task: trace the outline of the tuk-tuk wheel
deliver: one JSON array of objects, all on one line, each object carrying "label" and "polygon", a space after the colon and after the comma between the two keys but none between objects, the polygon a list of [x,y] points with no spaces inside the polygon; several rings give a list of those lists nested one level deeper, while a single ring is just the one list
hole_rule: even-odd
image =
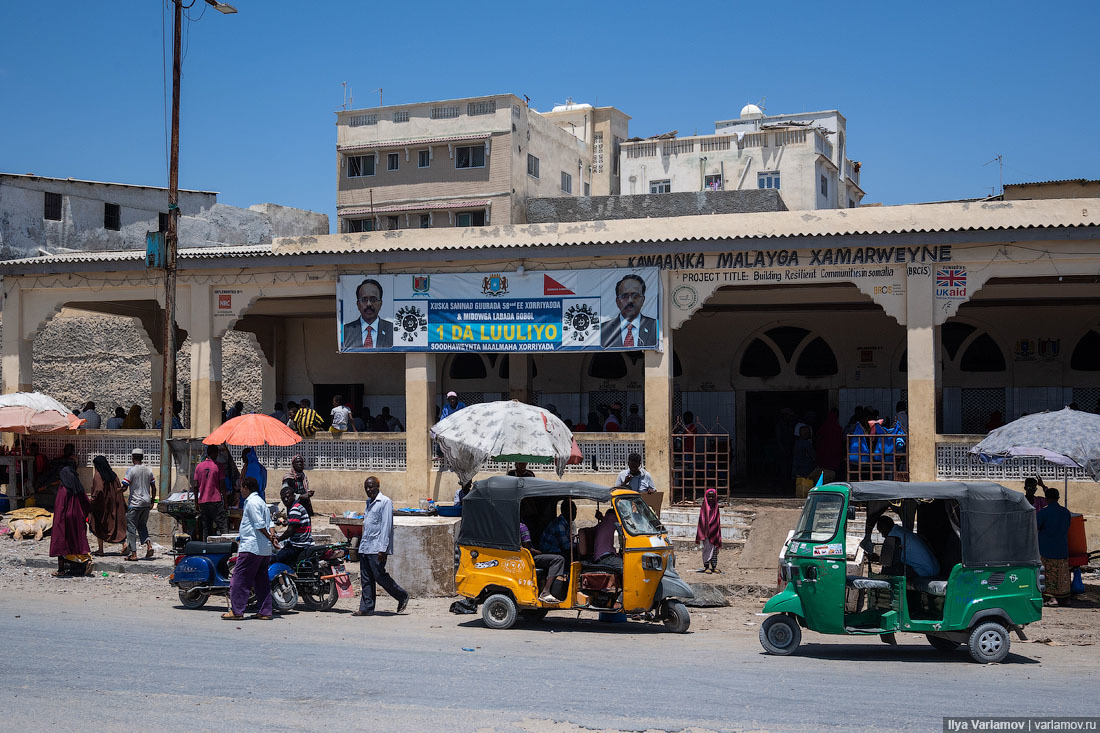
[{"label": "tuk-tuk wheel", "polygon": [[1010,639],[1008,631],[1002,624],[995,622],[985,622],[978,625],[971,631],[968,642],[968,650],[973,660],[984,664],[1001,662],[1007,657],[1010,647]]},{"label": "tuk-tuk wheel", "polygon": [[943,637],[927,634],[926,637],[931,646],[932,646],[937,650],[944,652],[950,652],[955,650],[959,647],[959,643]]},{"label": "tuk-tuk wheel", "polygon": [[792,654],[796,651],[800,644],[801,638],[801,630],[796,620],[789,616],[782,614],[776,614],[765,619],[760,628],[759,639],[762,646],[769,654],[784,656]]},{"label": "tuk-tuk wheel", "polygon": [[510,596],[502,594],[494,594],[485,599],[482,609],[483,622],[490,628],[497,629],[506,629],[514,625],[518,614],[516,603]]},{"label": "tuk-tuk wheel", "polygon": [[686,633],[690,625],[690,615],[688,610],[684,604],[678,600],[668,600],[666,604],[664,619],[664,623],[667,629],[674,633]]}]

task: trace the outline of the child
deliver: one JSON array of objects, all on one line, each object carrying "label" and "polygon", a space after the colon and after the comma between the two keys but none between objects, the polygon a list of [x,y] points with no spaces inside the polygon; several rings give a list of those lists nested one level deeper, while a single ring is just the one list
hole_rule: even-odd
[{"label": "child", "polygon": [[712,488],[706,490],[704,500],[701,507],[697,528],[696,542],[702,546],[703,569],[699,572],[710,573],[721,573],[717,568],[717,559],[721,543],[721,520],[716,490]]}]

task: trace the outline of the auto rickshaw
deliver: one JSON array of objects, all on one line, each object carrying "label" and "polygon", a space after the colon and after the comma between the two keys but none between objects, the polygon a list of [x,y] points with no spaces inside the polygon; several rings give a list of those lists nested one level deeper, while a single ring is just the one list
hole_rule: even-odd
[{"label": "auto rickshaw", "polygon": [[[614,489],[586,482],[558,482],[532,478],[499,476],[476,482],[462,502],[462,523],[458,539],[460,554],[455,578],[457,593],[482,607],[482,618],[488,627],[501,630],[513,626],[518,616],[535,621],[543,619],[550,610],[570,610],[641,615],[647,621],[662,621],[672,632],[685,633],[690,625],[690,614],[681,599],[692,599],[693,593],[674,570],[674,552],[662,524],[637,491]],[[581,540],[565,559],[568,581],[557,595],[563,602],[556,604],[542,602],[539,591],[545,583],[544,570],[536,568],[532,553],[520,543],[521,517],[536,542],[564,499],[606,503],[618,520],[618,562],[593,562],[586,552],[584,532],[571,525],[570,535]]]},{"label": "auto rickshaw", "polygon": [[[1041,619],[1043,582],[1034,512],[1024,495],[991,482],[928,482],[873,481],[822,485],[810,490],[799,523],[785,544],[780,557],[780,592],[767,601],[758,638],[768,654],[789,655],[799,648],[802,627],[825,634],[876,635],[893,645],[895,632],[923,633],[934,648],[947,652],[965,644],[972,658],[979,663],[1001,662],[1009,653],[1011,630],[1024,640],[1024,627]],[[876,553],[872,532],[888,510],[898,515],[901,529],[915,533],[923,542],[906,544],[891,529]],[[934,577],[918,577],[906,562],[906,552],[916,553],[921,544],[938,560],[939,573]],[[850,538],[845,531],[849,522],[855,525],[857,505],[866,509],[866,526]],[[854,550],[854,562],[848,563],[849,552]]]}]

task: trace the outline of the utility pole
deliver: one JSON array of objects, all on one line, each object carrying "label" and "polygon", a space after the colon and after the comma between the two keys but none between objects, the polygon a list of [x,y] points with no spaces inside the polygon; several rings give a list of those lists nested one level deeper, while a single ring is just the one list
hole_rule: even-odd
[{"label": "utility pole", "polygon": [[[178,175],[179,169],[179,141],[182,13],[183,9],[182,0],[173,0],[174,13],[171,130],[169,171],[168,224],[165,234],[165,254],[164,267],[165,289],[162,349],[163,356],[160,453],[160,491],[171,493],[173,464],[169,443],[172,436],[172,425],[176,386],[176,355],[175,328],[179,203]],[[213,0],[204,0],[212,7],[225,14],[237,13],[233,6]]]}]

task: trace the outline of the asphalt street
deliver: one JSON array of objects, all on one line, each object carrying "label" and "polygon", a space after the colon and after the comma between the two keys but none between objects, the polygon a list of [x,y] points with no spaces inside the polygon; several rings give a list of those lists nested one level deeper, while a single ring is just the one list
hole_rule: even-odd
[{"label": "asphalt street", "polygon": [[72,730],[309,730],[337,727],[353,730],[544,731],[551,733],[581,730],[941,730],[943,715],[1100,715],[1100,648],[1014,644],[1008,663],[979,667],[963,653],[942,654],[912,635],[901,636],[902,646],[892,648],[875,641],[806,635],[800,655],[783,659],[763,655],[752,628],[672,635],[656,625],[633,623],[612,625],[561,615],[541,624],[497,632],[483,627],[479,616],[451,616],[444,600],[415,601],[408,614],[352,618],[347,600],[330,613],[295,613],[269,621],[222,621],[217,601],[200,611],[182,610],[167,587],[160,599],[107,594],[91,597],[45,591],[0,591],[0,638],[3,642],[4,729],[13,730],[60,726]]}]

